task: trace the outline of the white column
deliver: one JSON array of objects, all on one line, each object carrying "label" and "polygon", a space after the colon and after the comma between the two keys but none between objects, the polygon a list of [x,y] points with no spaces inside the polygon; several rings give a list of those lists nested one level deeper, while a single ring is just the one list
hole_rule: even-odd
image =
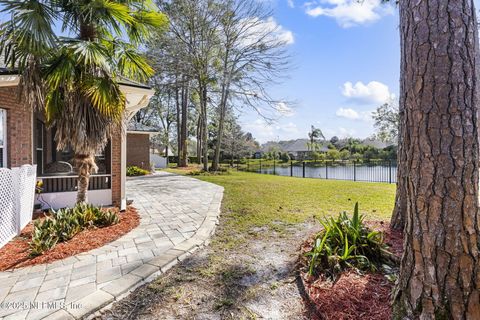
[{"label": "white column", "polygon": [[126,200],[126,176],[127,154],[127,139],[126,130],[123,130],[121,140],[121,165],[120,169],[121,185],[121,195],[120,210],[126,210],[127,205]]}]

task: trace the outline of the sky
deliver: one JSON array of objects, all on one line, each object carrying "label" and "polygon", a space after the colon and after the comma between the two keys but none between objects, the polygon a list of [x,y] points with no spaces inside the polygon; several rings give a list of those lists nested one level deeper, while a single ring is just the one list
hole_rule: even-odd
[{"label": "sky", "polygon": [[[247,108],[240,109],[239,119],[244,131],[249,132],[260,142],[307,138],[312,125],[321,129],[328,140],[331,136],[366,138],[375,133],[374,124],[370,114],[380,105],[388,101],[397,101],[399,92],[400,51],[398,23],[398,10],[394,4],[382,4],[380,0],[257,0],[265,2],[272,7],[274,15],[267,22],[268,28],[276,28],[278,36],[287,41],[292,63],[287,79],[280,84],[269,88],[269,92],[276,100],[294,102],[292,105],[279,105],[280,112],[273,123],[268,123],[254,111]],[[0,20],[9,19],[5,13],[0,13]],[[480,8],[480,0],[474,0],[476,8]]]},{"label": "sky", "polygon": [[270,0],[270,4],[274,11],[273,22],[278,25],[279,35],[288,39],[293,66],[288,73],[289,78],[280,84],[268,89],[276,99],[295,102],[291,107],[280,106],[283,111],[275,122],[269,124],[253,110],[244,109],[239,117],[244,130],[252,133],[259,142],[307,138],[311,125],[321,129],[327,138],[334,136],[367,138],[375,132],[371,112],[385,102],[398,100],[399,84],[400,52],[398,22],[398,10],[394,5],[382,4],[380,0],[306,0]]}]

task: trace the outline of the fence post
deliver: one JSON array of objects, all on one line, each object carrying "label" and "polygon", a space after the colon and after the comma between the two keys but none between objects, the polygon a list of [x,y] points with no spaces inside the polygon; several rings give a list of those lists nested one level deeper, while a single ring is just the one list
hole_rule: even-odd
[{"label": "fence post", "polygon": [[356,181],[356,160],[353,161],[354,176],[354,181]]},{"label": "fence post", "polygon": [[303,175],[302,173],[303,177],[304,179],[305,177],[305,168],[306,164],[304,160],[303,163]]},{"label": "fence post", "polygon": [[291,177],[293,177],[293,160],[291,160],[290,173]]},{"label": "fence post", "polygon": [[325,160],[326,175],[326,179],[328,179],[328,162],[329,161]]},{"label": "fence post", "polygon": [[273,173],[275,176],[276,172],[276,159],[274,154],[273,159]]},{"label": "fence post", "polygon": [[389,161],[389,182],[391,185],[392,181],[392,164],[390,159]]}]

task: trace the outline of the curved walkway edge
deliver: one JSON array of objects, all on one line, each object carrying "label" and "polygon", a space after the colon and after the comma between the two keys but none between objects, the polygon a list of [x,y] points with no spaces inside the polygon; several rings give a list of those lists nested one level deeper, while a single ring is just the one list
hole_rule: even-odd
[{"label": "curved walkway edge", "polygon": [[102,247],[48,264],[22,268],[11,271],[0,272],[0,319],[76,319],[92,317],[101,310],[120,300],[141,285],[151,281],[198,249],[207,244],[217,225],[223,194],[223,187],[191,178],[161,172],[150,176],[127,179],[127,198],[134,201],[132,205],[137,208],[142,220],[138,227],[122,237]]}]

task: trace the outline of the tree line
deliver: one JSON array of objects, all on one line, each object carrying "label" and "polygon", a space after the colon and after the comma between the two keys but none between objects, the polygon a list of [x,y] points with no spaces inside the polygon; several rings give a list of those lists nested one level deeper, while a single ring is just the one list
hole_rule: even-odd
[{"label": "tree line", "polygon": [[[251,134],[241,132],[237,117],[238,110],[250,108],[268,120],[284,101],[275,99],[268,94],[268,88],[277,83],[285,76],[289,66],[289,56],[287,52],[288,39],[281,37],[279,26],[272,19],[272,13],[265,3],[253,0],[240,1],[200,0],[173,0],[159,2],[159,7],[169,18],[169,30],[146,44],[148,58],[155,70],[151,82],[156,91],[149,108],[139,113],[137,120],[159,125],[162,132],[159,142],[167,147],[171,144],[176,145],[176,152],[179,166],[188,166],[189,155],[195,153],[204,170],[218,170],[221,156],[238,156],[242,154],[241,150],[255,143]],[[195,146],[188,142],[195,140]],[[209,168],[209,158],[213,162]]]}]

